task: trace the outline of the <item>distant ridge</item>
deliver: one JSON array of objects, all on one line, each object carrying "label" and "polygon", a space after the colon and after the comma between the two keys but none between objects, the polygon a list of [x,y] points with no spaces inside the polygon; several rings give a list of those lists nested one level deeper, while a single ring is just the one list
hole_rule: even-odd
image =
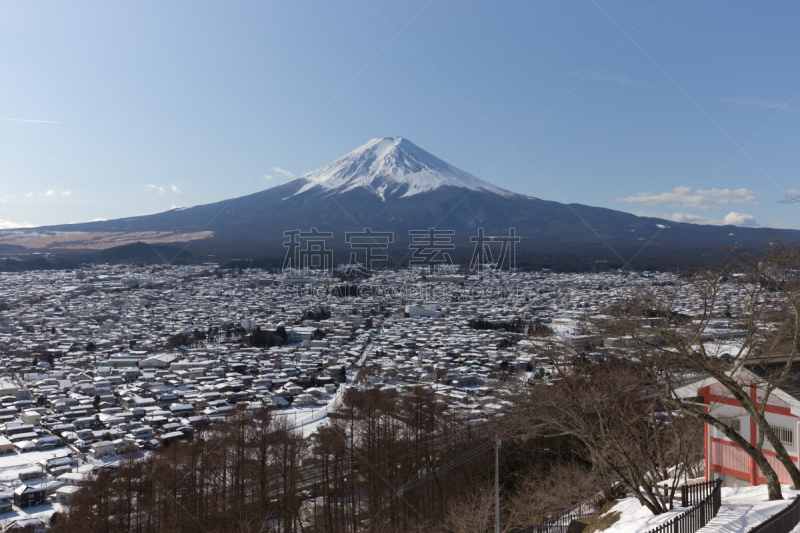
[{"label": "distant ridge", "polygon": [[[432,228],[453,230],[453,261],[469,263],[474,246],[470,240],[481,227],[487,235],[506,235],[512,226],[521,239],[516,250],[519,268],[562,268],[571,270],[626,267],[648,269],[680,268],[717,261],[724,253],[723,246],[736,246],[743,250],[762,250],[780,234],[788,242],[800,240],[800,231],[688,224],[578,204],[564,204],[523,195],[497,187],[449,164],[402,137],[375,138],[346,155],[314,171],[286,183],[250,195],[192,207],[184,207],[150,215],[114,220],[38,228],[30,231],[163,232],[174,234],[213,232],[212,236],[191,241],[181,259],[201,261],[208,257],[258,259],[260,264],[280,267],[286,251],[283,232],[313,228],[334,233],[325,245],[335,252],[335,263],[346,263],[353,250],[345,241],[345,232],[370,230],[394,233],[394,240],[388,251],[392,259],[385,266],[408,266],[410,231]],[[112,260],[160,260],[149,245],[140,244],[106,250],[106,255],[87,255]],[[57,254],[56,246],[45,249]]]}]

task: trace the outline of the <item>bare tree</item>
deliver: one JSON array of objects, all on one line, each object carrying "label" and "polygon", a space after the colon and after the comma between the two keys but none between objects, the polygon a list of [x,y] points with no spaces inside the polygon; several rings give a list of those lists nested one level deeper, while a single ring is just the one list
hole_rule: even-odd
[{"label": "bare tree", "polygon": [[[576,454],[591,463],[594,476],[608,498],[613,497],[613,484],[620,483],[655,515],[671,508],[676,488],[687,464],[686,450],[690,448],[689,441],[697,440],[699,431],[672,420],[667,421],[658,395],[654,394],[648,375],[635,365],[620,361],[595,365],[578,362],[554,354],[551,359],[557,373],[557,380],[549,384],[537,384],[527,391],[517,390],[513,396],[517,404],[516,425],[520,430],[543,435],[568,437],[580,444]],[[665,496],[657,487],[657,483],[666,480],[670,490]]]},{"label": "bare tree", "polygon": [[444,531],[448,533],[488,533],[493,531],[495,511],[494,506],[494,489],[487,487],[482,487],[481,489],[451,503],[443,521]]},{"label": "bare tree", "polygon": [[[791,387],[800,350],[800,282],[793,275],[800,266],[800,249],[777,243],[765,256],[753,257],[732,249],[729,263],[715,270],[699,273],[670,287],[641,290],[623,306],[615,310],[615,319],[605,332],[630,337],[638,361],[652,373],[663,402],[672,408],[716,428],[748,454],[756,463],[767,483],[770,499],[782,498],[778,476],[762,451],[767,441],[796,486],[800,486],[800,472],[778,437],[772,430],[766,415],[767,404],[777,389]],[[722,386],[726,394],[739,403],[759,429],[755,443],[750,442],[712,411],[683,397],[681,387],[706,376]],[[715,320],[726,319],[733,329],[742,333],[738,349],[722,351],[709,339]],[[695,316],[680,315],[673,310],[679,300],[689,298],[700,304]],[[722,299],[735,290],[739,303],[726,302]]]},{"label": "bare tree", "polygon": [[590,467],[574,460],[564,463],[555,463],[550,469],[546,475],[528,475],[515,494],[506,504],[506,519],[504,523],[514,527],[518,530],[530,525],[539,523],[549,516],[562,510],[571,504],[580,501],[588,496],[599,493],[599,486],[593,475]]}]

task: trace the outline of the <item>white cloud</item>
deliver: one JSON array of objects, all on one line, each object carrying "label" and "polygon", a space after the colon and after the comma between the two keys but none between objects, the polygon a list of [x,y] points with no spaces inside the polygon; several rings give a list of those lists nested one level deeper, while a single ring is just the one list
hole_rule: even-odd
[{"label": "white cloud", "polygon": [[108,219],[100,218],[95,218],[97,219],[93,219],[89,222],[94,222],[105,221]]},{"label": "white cloud", "polygon": [[263,179],[267,181],[270,181],[274,179],[274,177],[270,175],[264,175]]},{"label": "white cloud", "polygon": [[719,220],[709,218],[693,214],[680,212],[678,213],[664,213],[658,214],[642,211],[634,211],[633,214],[642,217],[655,218],[659,218],[675,222],[698,224],[706,224],[715,225],[719,224]]},{"label": "white cloud", "polygon": [[715,220],[713,220],[703,216],[686,213],[674,213],[667,216],[668,219],[675,222],[680,222],[698,224],[714,224],[719,223]]},{"label": "white cloud", "polygon": [[62,195],[67,196],[71,195],[71,191],[65,191],[61,192]]},{"label": "white cloud", "polygon": [[757,225],[756,221],[754,216],[747,214],[740,213],[736,212],[731,212],[724,217],[723,224],[728,225],[732,225],[748,227],[752,227]]},{"label": "white cloud", "polygon": [[48,197],[55,195],[55,192],[53,190],[49,190],[42,194]]},{"label": "white cloud", "polygon": [[172,203],[170,209],[175,209],[179,207],[179,206],[173,203],[173,205]]},{"label": "white cloud", "polygon": [[784,104],[777,102],[759,99],[755,99],[748,97],[738,97],[736,98],[730,98],[721,100],[721,102],[744,106],[753,106],[765,109],[770,109],[781,110],[791,112],[796,112],[800,111],[800,108],[787,106]]},{"label": "white cloud", "polygon": [[631,196],[615,199],[619,202],[638,203],[648,205],[669,205],[687,207],[702,210],[720,209],[721,205],[756,203],[757,192],[744,188],[734,190],[728,189],[693,190],[688,187],[680,186],[675,188],[670,192],[659,193],[647,192],[637,193]]},{"label": "white cloud", "polygon": [[171,185],[171,189],[174,194],[180,194],[181,192],[175,184]]},{"label": "white cloud", "polygon": [[273,167],[273,171],[284,176],[288,178],[290,178],[294,177],[293,173],[290,172],[286,170],[281,169],[277,167]]},{"label": "white cloud", "polygon": [[158,194],[162,194],[166,191],[163,187],[152,184],[150,184],[146,186],[145,185],[144,190],[148,192],[154,192]]},{"label": "white cloud", "polygon": [[0,229],[12,229],[17,228],[32,227],[33,225],[29,223],[16,223],[11,221],[5,220],[0,219]]},{"label": "white cloud", "polygon": [[25,197],[30,197],[34,196],[34,193],[27,193],[26,192]]}]

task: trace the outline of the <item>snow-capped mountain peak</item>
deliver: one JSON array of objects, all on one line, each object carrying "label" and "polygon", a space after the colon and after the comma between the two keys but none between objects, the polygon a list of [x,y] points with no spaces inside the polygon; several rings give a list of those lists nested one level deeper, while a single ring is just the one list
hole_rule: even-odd
[{"label": "snow-capped mountain peak", "polygon": [[374,138],[349,154],[297,179],[306,182],[295,194],[300,194],[315,188],[328,194],[345,192],[361,187],[368,189],[384,200],[391,195],[406,197],[448,186],[495,193],[505,196],[513,196],[511,192],[492,185],[443,161],[401,137],[391,138]]}]

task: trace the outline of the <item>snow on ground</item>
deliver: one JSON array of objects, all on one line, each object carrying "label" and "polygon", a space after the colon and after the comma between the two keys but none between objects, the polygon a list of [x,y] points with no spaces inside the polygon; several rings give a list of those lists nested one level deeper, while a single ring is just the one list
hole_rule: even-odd
[{"label": "snow on ground", "polygon": [[[772,502],[768,501],[766,485],[753,487],[733,488],[723,487],[721,495],[722,505],[717,516],[702,529],[702,533],[745,533],[771,516],[786,507],[800,492],[791,490],[786,486],[782,486],[784,499]],[[617,511],[621,512],[620,519],[603,533],[645,533],[671,520],[688,509],[677,507],[673,510],[654,517],[651,512],[633,497],[629,497],[622,500],[608,512]],[[800,533],[799,527],[795,532]]]},{"label": "snow on ground", "polygon": [[618,521],[606,529],[604,533],[623,533],[646,532],[672,519],[686,510],[686,508],[676,507],[674,510],[655,516],[645,507],[640,504],[634,497],[631,497],[620,500],[609,512],[620,512],[621,515]]},{"label": "snow on ground", "polygon": [[303,434],[303,438],[308,438],[314,433],[321,427],[327,425],[329,421],[328,417],[306,424],[295,429],[299,431],[302,430]]},{"label": "snow on ground", "polygon": [[272,415],[276,417],[285,417],[291,426],[298,426],[305,420],[310,419],[314,414],[318,414],[320,410],[324,410],[326,406],[308,406],[296,407],[292,407],[273,411]]},{"label": "snow on ground", "polygon": [[[72,451],[66,447],[61,447],[45,451],[35,451],[23,453],[15,453],[0,455],[0,481],[6,482],[18,479],[20,471],[34,466],[41,468],[36,462],[41,460],[68,456]],[[39,481],[31,481],[31,483],[35,483]]]},{"label": "snow on ground", "polygon": [[[16,487],[23,483],[19,481],[19,472],[33,467],[42,468],[37,462],[46,459],[61,457],[66,457],[71,451],[67,446],[45,451],[35,451],[23,453],[15,453],[0,455],[0,481],[7,486]],[[21,509],[14,507],[12,511],[0,514],[0,530],[4,529],[11,521],[22,518],[37,518],[47,522],[52,514],[60,510],[60,504],[47,504]],[[52,476],[47,478],[37,478],[27,481],[28,484],[37,484],[46,480],[53,480]]]},{"label": "snow on ground", "polygon": [[[703,344],[703,347],[710,356],[715,357],[720,357],[726,354],[734,357],[738,356],[742,348],[740,342],[724,342],[716,343],[708,342]],[[693,349],[699,349],[699,345],[694,345]]]},{"label": "snow on ground", "polygon": [[767,496],[767,489],[765,485],[760,485],[755,487],[727,488],[722,488],[722,505],[717,516],[708,523],[703,529],[703,533],[722,533],[741,532],[745,533],[789,505],[793,499],[799,496],[800,492],[791,490],[786,486],[782,486],[784,499],[770,502]]},{"label": "snow on ground", "polygon": [[45,523],[49,523],[50,518],[53,514],[62,510],[61,505],[56,503],[51,504],[47,503],[42,505],[20,509],[14,506],[12,511],[6,513],[0,514],[0,530],[4,530],[9,524],[15,520],[22,519],[33,518],[41,520]]}]

